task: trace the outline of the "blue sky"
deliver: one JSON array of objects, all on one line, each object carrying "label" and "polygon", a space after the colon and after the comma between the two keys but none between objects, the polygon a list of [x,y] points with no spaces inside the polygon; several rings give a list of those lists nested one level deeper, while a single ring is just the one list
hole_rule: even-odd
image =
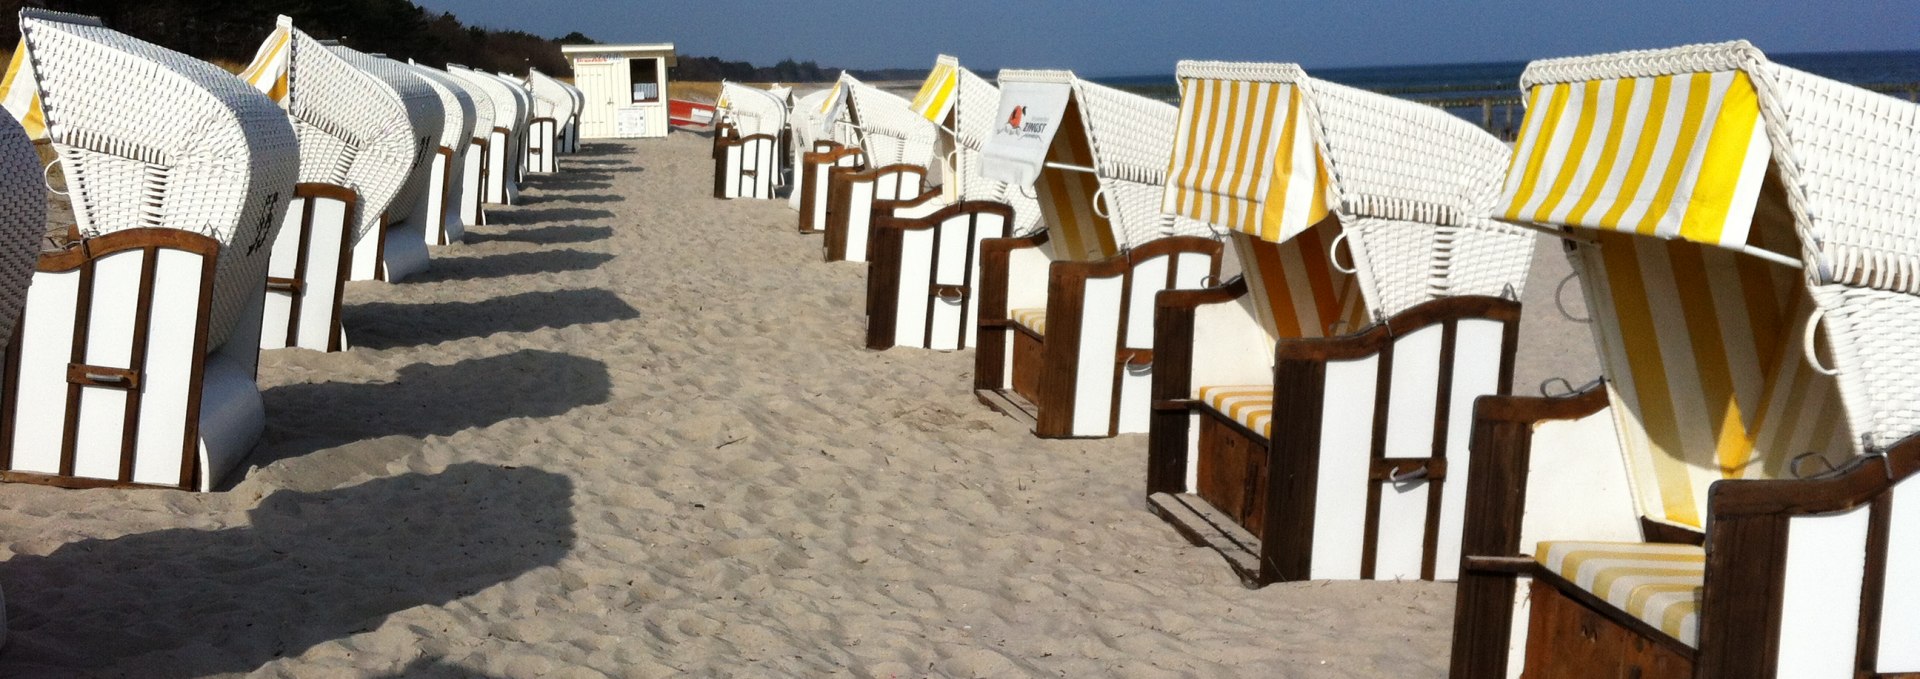
[{"label": "blue sky", "polygon": [[1566,2],[1512,0],[1279,2],[1248,0],[1151,1],[1147,0],[957,0],[906,2],[831,0],[757,2],[740,0],[414,0],[431,10],[452,12],[466,23],[557,36],[577,30],[604,42],[675,42],[680,53],[744,59],[761,66],[788,56],[851,68],[924,67],[940,52],[952,53],[970,68],[1067,67],[1094,76],[1167,73],[1180,58],[1292,61],[1312,67],[1358,66],[1520,60],[1743,38],[1770,52],[1920,49],[1920,0],[1762,0],[1751,2],[1687,2],[1683,0],[1594,0]]}]

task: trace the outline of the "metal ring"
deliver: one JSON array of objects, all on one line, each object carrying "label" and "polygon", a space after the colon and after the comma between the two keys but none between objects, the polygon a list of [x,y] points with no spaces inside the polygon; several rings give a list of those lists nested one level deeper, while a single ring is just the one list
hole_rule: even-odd
[{"label": "metal ring", "polygon": [[43,185],[49,193],[62,196],[69,196],[67,191],[56,190],[51,186],[50,175],[51,169],[57,164],[61,164],[61,159],[56,155],[43,166]]},{"label": "metal ring", "polygon": [[1837,376],[1841,371],[1829,368],[1821,364],[1817,353],[1816,336],[1819,326],[1824,318],[1825,309],[1816,307],[1808,319],[1803,337],[1803,349],[1807,363],[1816,372],[1826,376]]},{"label": "metal ring", "polygon": [[[1330,266],[1341,273],[1351,275],[1357,273],[1357,261],[1355,267],[1351,268],[1342,267],[1339,263],[1337,253],[1341,244],[1347,240],[1348,236],[1348,232],[1343,229],[1333,240],[1329,247],[1329,260]],[[1351,247],[1349,251],[1351,256]]]},{"label": "metal ring", "polygon": [[1199,285],[1201,289],[1216,287],[1222,284],[1222,282],[1217,275],[1211,274],[1205,274],[1200,278]]},{"label": "metal ring", "polygon": [[965,294],[956,293],[950,298],[944,293],[935,293],[935,299],[952,304],[958,304],[965,299]]},{"label": "metal ring", "polygon": [[1138,364],[1132,362],[1132,356],[1129,356],[1127,361],[1123,362],[1123,367],[1134,372],[1139,372],[1151,369],[1153,362],[1149,359],[1147,362]]},{"label": "metal ring", "polygon": [[1091,200],[1091,205],[1095,214],[1102,219],[1111,219],[1109,212],[1105,204],[1106,188],[1104,185],[1096,188]]},{"label": "metal ring", "polygon": [[1578,278],[1578,273],[1569,273],[1556,287],[1554,299],[1557,308],[1566,319],[1581,323],[1591,323],[1591,317],[1585,318],[1577,317],[1570,313],[1564,302],[1564,290],[1568,283]]},{"label": "metal ring", "polygon": [[1026,184],[1017,186],[1017,191],[1024,197],[1032,199],[1037,199],[1037,192],[1031,184]]}]

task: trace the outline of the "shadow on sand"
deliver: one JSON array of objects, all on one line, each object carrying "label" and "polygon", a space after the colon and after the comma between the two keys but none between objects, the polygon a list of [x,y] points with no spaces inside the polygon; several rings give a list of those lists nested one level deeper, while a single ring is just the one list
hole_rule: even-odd
[{"label": "shadow on sand", "polygon": [[484,229],[488,226],[515,225],[528,225],[546,222],[576,222],[614,218],[614,213],[605,209],[570,207],[556,207],[554,208],[536,208],[507,211],[493,211],[488,214],[488,225],[479,228]]},{"label": "shadow on sand", "polygon": [[[609,239],[613,233],[611,227],[599,226],[558,225],[524,229],[515,229],[492,233],[479,233],[469,232],[465,237],[465,242],[474,245],[493,242],[507,242],[546,245],[588,243]],[[436,268],[441,260],[435,260]]]},{"label": "shadow on sand", "polygon": [[561,560],[576,540],[571,513],[573,485],[566,477],[536,469],[465,463],[434,474],[409,473],[319,492],[283,490],[267,495],[249,514],[249,525],[215,530],[171,529],[69,543],[44,556],[18,555],[0,564],[0,579],[7,583],[10,633],[3,673],[25,675],[99,672],[145,676],[190,676],[250,672],[275,659],[379,627],[390,614],[421,606],[440,606]]},{"label": "shadow on sand", "polygon": [[[390,436],[404,436],[418,439],[489,426],[509,419],[559,416],[579,406],[606,403],[610,394],[610,377],[604,362],[563,353],[526,349],[504,355],[458,361],[449,365],[416,364],[403,367],[392,382],[365,383],[337,382],[294,384],[265,389],[262,394],[271,421],[267,432],[246,463],[258,468],[327,448]],[[342,404],[351,404],[352,417],[341,416]]]},{"label": "shadow on sand", "polygon": [[426,272],[406,279],[402,284],[426,283],[488,279],[524,275],[547,274],[592,270],[613,259],[613,255],[568,249],[559,249],[465,257],[436,258],[433,262],[433,267]]},{"label": "shadow on sand", "polygon": [[521,332],[638,318],[639,312],[612,292],[600,289],[573,289],[522,293],[473,302],[412,303],[370,303],[344,306],[342,314],[350,343],[357,348],[379,349],[430,344],[472,337],[483,337],[500,332]]}]

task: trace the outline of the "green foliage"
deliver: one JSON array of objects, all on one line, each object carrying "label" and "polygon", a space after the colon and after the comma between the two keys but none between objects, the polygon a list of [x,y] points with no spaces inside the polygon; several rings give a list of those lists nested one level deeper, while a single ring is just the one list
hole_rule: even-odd
[{"label": "green foliage", "polygon": [[594,42],[577,31],[558,41],[524,32],[464,26],[452,13],[431,13],[406,0],[0,0],[0,44],[11,45],[19,41],[17,17],[20,6],[29,5],[99,17],[110,27],[148,41],[216,63],[247,64],[281,13],[293,17],[298,28],[319,39],[336,39],[358,50],[435,66],[456,63],[483,70],[524,74],[530,66],[552,75],[568,76],[571,71],[558,46]]}]

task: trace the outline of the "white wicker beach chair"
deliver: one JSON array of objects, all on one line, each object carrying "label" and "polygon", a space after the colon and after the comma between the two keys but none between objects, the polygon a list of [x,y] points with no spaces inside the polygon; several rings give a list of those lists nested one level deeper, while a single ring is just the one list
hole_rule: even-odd
[{"label": "white wicker beach chair", "polygon": [[1295,65],[1184,62],[1177,68],[1184,96],[1162,207],[1165,212],[1228,228],[1244,275],[1223,287],[1162,293],[1157,303],[1147,492],[1149,506],[1194,541],[1219,549],[1247,585],[1310,579],[1453,579],[1458,571],[1466,482],[1481,472],[1465,459],[1472,402],[1479,396],[1507,393],[1512,373],[1521,289],[1531,260],[1532,234],[1490,219],[1510,150],[1497,138],[1439,109],[1310,78]]},{"label": "white wicker beach chair", "polygon": [[8,351],[4,386],[0,386],[0,435],[5,479],[72,486],[156,486],[209,490],[248,454],[264,428],[264,408],[254,379],[270,243],[296,186],[298,142],[285,114],[243,81],[211,65],[104,28],[93,18],[27,9],[20,13],[21,42],[1,88],[6,108],[56,152],[77,221],[78,241],[64,249],[41,254],[22,317]]},{"label": "white wicker beach chair", "polygon": [[448,117],[436,92],[417,71],[398,61],[366,54],[341,45],[329,44],[328,49],[345,62],[372,76],[384,86],[382,96],[395,97],[402,104],[414,144],[406,180],[385,209],[383,235],[376,248],[368,248],[365,240],[356,243],[350,267],[350,279],[396,282],[429,268],[429,256],[425,246],[429,233],[439,231],[441,215],[429,212],[429,197],[439,175],[443,186],[445,166],[436,161]]},{"label": "white wicker beach chair", "polygon": [[519,138],[516,132],[525,116],[524,104],[512,85],[500,78],[451,63],[446,70],[455,77],[482,90],[492,103],[492,128],[476,135],[485,137],[487,151],[484,157],[484,176],[482,198],[485,203],[511,205],[518,192],[518,175],[514,168],[518,158],[516,145]]},{"label": "white wicker beach chair", "polygon": [[474,119],[469,139],[461,161],[461,178],[458,183],[459,193],[456,201],[458,218],[463,227],[486,224],[484,197],[487,183],[488,157],[491,151],[489,140],[493,135],[496,110],[494,101],[483,87],[468,79],[457,76],[449,71],[434,69],[437,73],[445,77],[444,82],[459,87],[472,102]]},{"label": "white wicker beach chair", "polygon": [[[301,170],[282,226],[273,242],[261,348],[299,347],[334,352],[348,347],[340,319],[342,294],[356,255],[378,262],[387,245],[388,207],[400,198],[428,140],[414,136],[405,105],[388,85],[360,70],[296,27],[283,15],[241,77],[282,107],[299,137]],[[402,245],[395,254],[404,257],[408,248]],[[417,240],[412,247],[425,252]]]},{"label": "white wicker beach chair", "polygon": [[1562,231],[1585,289],[1606,385],[1568,399],[1488,399],[1479,404],[1473,443],[1474,466],[1503,472],[1475,477],[1455,626],[1453,676],[1893,677],[1920,673],[1920,582],[1906,576],[1920,558],[1920,374],[1912,360],[1920,354],[1920,278],[1920,106],[1778,65],[1744,42],[1534,62],[1521,79],[1530,104],[1497,215]]},{"label": "white wicker beach chair", "polygon": [[827,178],[823,254],[826,261],[866,261],[876,204],[887,201],[912,201],[920,208],[902,216],[923,216],[941,205],[925,202],[939,197],[938,192],[919,200],[936,182],[939,163],[935,150],[940,134],[938,126],[915,113],[907,100],[845,76],[849,127],[855,131],[867,162],[864,167],[827,169]]},{"label": "white wicker beach chair", "polygon": [[786,105],[770,91],[724,81],[718,104],[723,119],[715,128],[713,155],[714,159],[714,196],[721,199],[742,198],[775,199],[775,189],[781,182],[781,157],[779,152],[786,126]]},{"label": "white wicker beach chair", "polygon": [[565,137],[562,152],[571,154],[579,152],[579,135],[580,117],[585,108],[585,95],[582,90],[570,83],[561,82],[560,84],[566,89],[573,102],[572,114],[565,127]]},{"label": "white wicker beach chair", "polygon": [[467,158],[479,119],[476,103],[463,84],[441,70],[410,63],[409,68],[431,87],[440,101],[444,116],[438,151],[432,161],[431,180],[424,195],[425,244],[446,245],[463,240],[465,223],[460,208],[470,202],[466,195],[473,190],[466,182]]},{"label": "white wicker beach chair", "polygon": [[982,161],[987,176],[1009,180],[977,190],[1025,196],[1017,187],[1031,187],[1048,229],[1030,237],[989,241],[982,245],[975,389],[982,402],[1032,424],[1037,435],[1048,437],[1096,437],[1148,431],[1155,295],[1164,289],[1195,289],[1212,285],[1219,275],[1221,243],[1204,224],[1162,213],[1159,206],[1179,108],[1077,78],[1069,71],[1004,71],[999,74],[1004,96],[992,104],[995,120],[1023,119],[1020,130],[988,135]]},{"label": "white wicker beach chair", "polygon": [[513,131],[513,139],[510,145],[514,153],[512,180],[509,186],[509,197],[517,202],[517,197],[529,168],[531,137],[531,126],[534,115],[534,102],[525,80],[505,73],[488,74],[507,85],[509,94],[515,98],[519,112]]},{"label": "white wicker beach chair", "polygon": [[798,212],[798,231],[804,234],[825,232],[829,200],[829,173],[836,169],[857,169],[867,167],[867,158],[854,139],[855,131],[850,122],[851,113],[846,105],[848,82],[854,79],[844,73],[831,89],[802,98],[795,107],[805,114],[805,128],[809,137],[806,144],[795,144],[796,160],[792,192]]},{"label": "white wicker beach chair", "polygon": [[536,129],[530,132],[530,162],[536,172],[550,173],[558,171],[557,154],[567,152],[578,111],[573,92],[563,83],[537,70],[530,69],[528,79],[529,90],[535,103],[536,115],[533,125]]}]

